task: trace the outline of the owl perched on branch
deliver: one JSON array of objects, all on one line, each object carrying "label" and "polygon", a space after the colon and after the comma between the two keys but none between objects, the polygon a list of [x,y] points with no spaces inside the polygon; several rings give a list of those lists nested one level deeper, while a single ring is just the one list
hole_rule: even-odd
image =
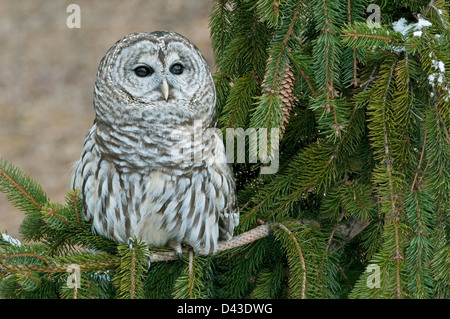
[{"label": "owl perched on branch", "polygon": [[189,245],[197,252],[214,253],[219,240],[230,240],[239,221],[232,171],[227,163],[222,138],[216,129],[215,88],[212,76],[205,60],[197,48],[186,38],[176,33],[158,31],[151,33],[140,33],[130,34],[116,43],[107,53],[100,63],[94,88],[95,123],[86,136],[81,157],[77,163],[71,186],[80,191],[84,204],[84,217],[91,222],[94,232],[121,243],[126,243],[129,237],[135,236],[153,246],[170,246],[180,255],[182,243]]}]

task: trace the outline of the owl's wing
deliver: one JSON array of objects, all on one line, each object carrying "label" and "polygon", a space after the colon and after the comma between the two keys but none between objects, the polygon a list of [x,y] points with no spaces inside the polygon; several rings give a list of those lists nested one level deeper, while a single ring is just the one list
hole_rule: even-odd
[{"label": "owl's wing", "polygon": [[225,200],[224,210],[219,213],[219,240],[230,240],[233,236],[234,229],[239,223],[239,210],[237,200],[235,183],[233,178],[233,174],[230,166],[228,164],[223,175],[223,185],[221,189]]},{"label": "owl's wing", "polygon": [[[88,132],[85,137],[83,150],[80,158],[77,162],[71,183],[73,189],[80,191],[80,195],[84,198],[95,198],[94,194],[95,190],[88,182],[89,178],[92,180],[95,173],[95,169],[98,163],[98,156],[95,150],[95,138],[94,138],[96,127],[95,122],[92,128]],[[87,204],[84,200],[84,215],[85,219],[89,220],[92,218],[91,211],[87,208]]]}]

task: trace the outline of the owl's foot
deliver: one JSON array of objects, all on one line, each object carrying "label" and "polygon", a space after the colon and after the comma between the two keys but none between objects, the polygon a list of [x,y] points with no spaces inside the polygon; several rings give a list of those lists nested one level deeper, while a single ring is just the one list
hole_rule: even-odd
[{"label": "owl's foot", "polygon": [[180,261],[181,259],[182,261],[182,248],[180,242],[170,241],[167,246],[168,246],[174,249]]},{"label": "owl's foot", "polygon": [[[175,249],[176,252],[179,260],[182,261],[183,261],[183,255],[181,250],[181,246],[180,245],[180,250]],[[200,249],[196,249],[194,254],[192,255],[195,257],[197,257],[199,255],[200,251]],[[189,254],[192,254],[193,250],[194,249],[189,247]]]},{"label": "owl's foot", "polygon": [[[183,261],[183,257],[182,248],[181,244],[179,242],[171,241],[166,245],[174,249],[176,254],[177,254],[179,260],[182,261]],[[200,252],[200,248],[195,248],[189,245],[187,245],[187,248],[189,248],[189,252],[190,254],[193,253],[193,256],[196,257],[198,256]],[[195,252],[195,253],[192,252],[196,251]]]}]

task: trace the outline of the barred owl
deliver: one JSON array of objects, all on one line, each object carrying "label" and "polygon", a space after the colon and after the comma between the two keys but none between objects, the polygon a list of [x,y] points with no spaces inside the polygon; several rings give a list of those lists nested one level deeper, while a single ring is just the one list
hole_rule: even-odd
[{"label": "barred owl", "polygon": [[[85,139],[81,157],[76,166],[72,181],[73,188],[80,191],[84,205],[84,218],[91,222],[93,231],[119,243],[126,243],[130,237],[135,236],[152,246],[170,246],[180,255],[182,245],[188,244],[196,251],[215,253],[218,240],[230,240],[239,221],[232,171],[227,163],[220,131],[210,130],[216,126],[215,87],[211,73],[203,56],[191,42],[177,33],[159,31],[150,33],[136,33],[128,35],[113,45],[100,63],[94,88],[95,121]],[[182,142],[182,156],[174,156],[176,147],[180,148]],[[192,138],[181,141],[186,132],[191,134]],[[174,132],[185,132],[174,136]]]}]

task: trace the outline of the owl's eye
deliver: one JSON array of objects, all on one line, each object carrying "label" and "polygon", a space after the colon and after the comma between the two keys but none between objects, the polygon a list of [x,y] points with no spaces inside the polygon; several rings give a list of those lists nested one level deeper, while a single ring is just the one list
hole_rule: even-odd
[{"label": "owl's eye", "polygon": [[142,77],[146,77],[152,74],[153,74],[154,70],[151,68],[147,66],[140,66],[136,68],[135,67],[134,71],[137,76]]},{"label": "owl's eye", "polygon": [[179,75],[183,73],[184,69],[183,65],[182,65],[178,63],[175,64],[170,67],[170,71],[172,74]]}]

